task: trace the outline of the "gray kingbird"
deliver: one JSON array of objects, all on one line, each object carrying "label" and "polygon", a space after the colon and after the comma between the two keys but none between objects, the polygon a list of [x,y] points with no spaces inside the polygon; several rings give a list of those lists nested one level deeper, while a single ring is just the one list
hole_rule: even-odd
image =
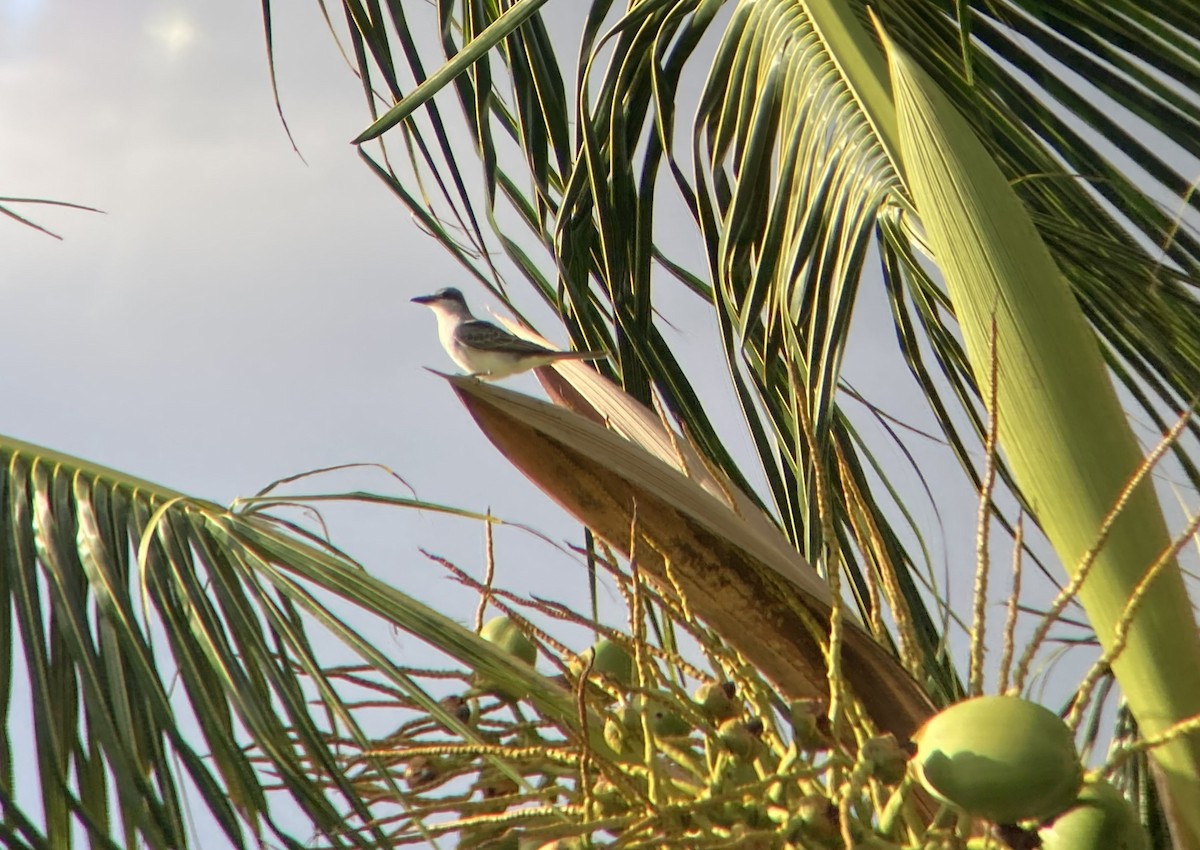
[{"label": "gray kingbird", "polygon": [[593,360],[607,357],[605,352],[583,351],[556,351],[519,338],[493,323],[477,319],[471,313],[460,290],[448,286],[430,295],[414,297],[410,301],[430,307],[437,317],[439,339],[452,360],[471,376],[486,380],[496,380],[561,360]]}]

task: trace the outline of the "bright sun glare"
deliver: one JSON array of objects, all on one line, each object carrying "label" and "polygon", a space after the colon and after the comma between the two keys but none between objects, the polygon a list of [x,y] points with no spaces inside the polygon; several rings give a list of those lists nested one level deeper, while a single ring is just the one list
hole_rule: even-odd
[{"label": "bright sun glare", "polygon": [[197,29],[187,15],[181,9],[157,14],[148,21],[145,30],[148,36],[171,57],[183,54],[195,41],[197,36]]}]

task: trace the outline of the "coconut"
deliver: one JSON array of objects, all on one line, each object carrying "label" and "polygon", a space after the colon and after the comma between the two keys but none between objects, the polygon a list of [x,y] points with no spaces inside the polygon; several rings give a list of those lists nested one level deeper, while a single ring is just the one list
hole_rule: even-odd
[{"label": "coconut", "polygon": [[693,696],[694,701],[702,712],[709,717],[719,722],[735,717],[740,713],[741,707],[735,700],[736,686],[731,680],[721,682],[705,682],[698,687]]},{"label": "coconut", "polygon": [[803,751],[809,752],[826,749],[829,743],[826,733],[828,729],[828,722],[823,704],[819,701],[811,698],[804,698],[792,702],[789,707],[789,715],[796,745]]},{"label": "coconut", "polygon": [[505,650],[511,655],[529,665],[534,665],[537,655],[537,649],[533,642],[527,637],[511,619],[505,616],[498,616],[485,623],[480,632],[481,637]]},{"label": "coconut", "polygon": [[932,796],[966,813],[1001,825],[1029,820],[1044,821],[1071,807],[1081,786],[1083,773],[1070,728],[1052,710],[1016,696],[985,696],[956,703],[933,716],[914,736],[918,749],[913,761],[918,779]]},{"label": "coconut", "polygon": [[1146,833],[1133,807],[1117,789],[1105,780],[1098,780],[1084,785],[1073,805],[1039,830],[1039,834],[1044,850],[1145,850],[1149,845]]},{"label": "coconut", "polygon": [[623,646],[606,638],[601,638],[591,648],[581,655],[578,663],[568,665],[575,677],[581,676],[590,655],[590,675],[597,675],[609,678],[623,688],[629,688],[633,682],[633,658]]},{"label": "coconut", "polygon": [[908,753],[901,748],[894,735],[888,734],[871,738],[864,742],[860,751],[860,757],[870,765],[872,774],[881,782],[888,785],[895,785],[902,781],[907,773],[908,761]]},{"label": "coconut", "polygon": [[[503,650],[512,657],[532,667],[536,663],[537,647],[520,629],[511,619],[505,616],[498,616],[485,623],[479,633],[482,638]],[[522,698],[525,689],[514,689],[510,685],[477,675],[474,681],[476,686],[480,691],[493,693],[502,699],[516,701]]]},{"label": "coconut", "polygon": [[447,763],[443,758],[438,757],[416,756],[408,761],[404,771],[404,778],[411,791],[422,791],[434,787],[446,775]]},{"label": "coconut", "polygon": [[761,745],[760,737],[762,732],[761,721],[755,718],[747,722],[743,722],[739,720],[727,720],[718,727],[717,740],[722,749],[734,756],[740,758],[753,758],[757,753]]}]

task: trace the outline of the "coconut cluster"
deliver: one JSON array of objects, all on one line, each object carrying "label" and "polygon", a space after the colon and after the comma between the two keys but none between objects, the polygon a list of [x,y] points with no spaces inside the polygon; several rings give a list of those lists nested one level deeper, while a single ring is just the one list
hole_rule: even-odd
[{"label": "coconut cluster", "polygon": [[1041,847],[1055,850],[1145,850],[1147,837],[1131,805],[1112,785],[1102,779],[1084,783],[1084,770],[1077,753],[1073,732],[1057,714],[1038,704],[1015,696],[983,696],[956,703],[931,718],[914,737],[918,747],[912,766],[922,786],[936,799],[966,815],[1004,826],[1028,823],[1036,825]]},{"label": "coconut cluster", "polygon": [[[377,796],[376,820],[357,829],[386,827],[395,846],[433,838],[467,850],[532,850],[536,848],[673,846],[695,848],[787,848],[900,847],[918,840],[903,812],[912,810],[907,750],[891,736],[876,736],[851,712],[832,724],[827,699],[788,700],[701,624],[681,618],[673,622],[676,643],[688,642],[688,656],[709,662],[702,668],[657,641],[604,628],[582,616],[575,622],[601,634],[589,645],[572,650],[510,610],[483,623],[478,635],[498,652],[558,692],[562,703],[575,706],[575,723],[549,710],[536,691],[500,674],[505,664],[451,676],[448,671],[408,671],[429,690],[458,678],[466,687],[442,696],[432,708],[398,693],[392,705],[401,725],[346,760],[345,777]],[[887,819],[880,816],[894,797],[897,811]]]},{"label": "coconut cluster", "polygon": [[[346,829],[400,846],[437,839],[468,850],[672,847],[795,850],[1036,847],[1058,850],[1146,850],[1146,835],[1122,794],[1103,780],[1086,781],[1071,731],[1054,712],[1019,697],[983,697],[962,701],[934,715],[908,743],[874,732],[849,693],[827,698],[795,699],[783,694],[679,604],[645,585],[635,590],[626,578],[627,599],[639,592],[671,629],[669,641],[615,630],[558,606],[505,594],[504,613],[484,621],[478,635],[504,663],[482,663],[477,670],[408,670],[414,693],[377,688],[370,707],[389,711],[392,732],[365,742],[339,737],[344,777],[374,800],[371,820],[348,818]],[[535,624],[539,619],[595,634],[591,643],[573,649]]]}]

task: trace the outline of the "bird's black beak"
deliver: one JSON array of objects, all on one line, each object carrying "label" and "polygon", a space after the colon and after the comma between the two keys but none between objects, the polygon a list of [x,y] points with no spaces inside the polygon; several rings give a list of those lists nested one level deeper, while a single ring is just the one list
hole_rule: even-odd
[{"label": "bird's black beak", "polygon": [[411,298],[411,302],[421,304],[428,304],[439,299],[434,295],[424,295]]}]

